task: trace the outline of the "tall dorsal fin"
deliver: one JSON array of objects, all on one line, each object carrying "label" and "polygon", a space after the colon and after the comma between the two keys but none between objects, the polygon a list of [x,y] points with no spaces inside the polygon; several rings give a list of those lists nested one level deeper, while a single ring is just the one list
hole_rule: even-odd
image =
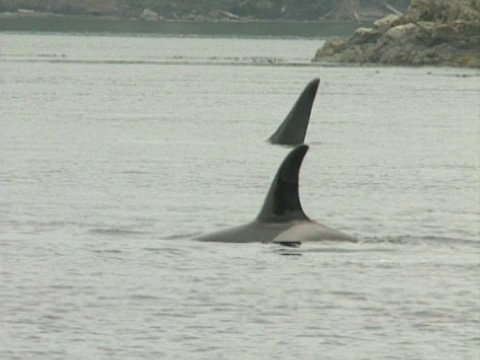
[{"label": "tall dorsal fin", "polygon": [[320,81],[318,77],[309,82],[287,116],[276,131],[271,136],[268,141],[273,144],[288,145],[293,146],[303,144],[309,123],[312,108]]},{"label": "tall dorsal fin", "polygon": [[299,197],[299,172],[304,157],[308,149],[308,145],[299,145],[288,154],[279,168],[269,190],[262,209],[257,218],[258,221],[267,222],[283,222],[295,220],[309,220],[303,211]]}]

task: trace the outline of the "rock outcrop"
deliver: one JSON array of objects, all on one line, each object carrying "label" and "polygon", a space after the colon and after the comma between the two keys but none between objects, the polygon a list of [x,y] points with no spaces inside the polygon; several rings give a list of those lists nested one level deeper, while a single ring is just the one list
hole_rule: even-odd
[{"label": "rock outcrop", "polygon": [[147,8],[145,8],[139,17],[141,20],[148,21],[157,21],[163,19],[162,17],[161,17],[155,12]]},{"label": "rock outcrop", "polygon": [[372,63],[403,65],[441,65],[471,67],[480,67],[480,0],[412,0],[409,7],[404,15],[390,15],[382,19],[375,21],[372,28],[358,28],[350,39],[342,39],[336,38],[328,40],[316,53],[313,62]]}]

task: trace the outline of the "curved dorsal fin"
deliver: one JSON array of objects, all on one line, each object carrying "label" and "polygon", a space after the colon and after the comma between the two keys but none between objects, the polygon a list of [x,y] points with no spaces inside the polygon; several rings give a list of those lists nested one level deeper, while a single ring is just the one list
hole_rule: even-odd
[{"label": "curved dorsal fin", "polygon": [[295,146],[296,145],[303,144],[309,123],[312,108],[320,81],[320,78],[315,78],[307,84],[305,88],[289,113],[277,130],[273,133],[269,139],[270,143],[275,144]]},{"label": "curved dorsal fin", "polygon": [[299,145],[288,154],[279,168],[269,190],[263,206],[257,218],[258,221],[267,222],[283,222],[295,220],[309,220],[303,211],[299,197],[299,172],[304,157],[308,149],[308,145]]}]

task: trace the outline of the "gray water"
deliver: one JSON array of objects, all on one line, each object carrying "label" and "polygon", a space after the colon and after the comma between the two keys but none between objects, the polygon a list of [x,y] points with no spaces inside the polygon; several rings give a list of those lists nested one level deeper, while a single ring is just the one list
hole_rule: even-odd
[{"label": "gray water", "polygon": [[[398,359],[480,359],[480,77],[477,70],[446,68],[356,67],[314,66],[309,63],[322,40],[306,39],[221,38],[1,33],[0,193],[0,357],[7,359]],[[306,140],[311,146],[300,175],[302,204],[310,218],[360,238],[359,244],[316,243],[288,249],[279,245],[201,243],[190,240],[193,236],[250,221],[258,212],[277,167],[289,150],[264,142],[283,119],[308,81],[315,77],[322,78]]]}]

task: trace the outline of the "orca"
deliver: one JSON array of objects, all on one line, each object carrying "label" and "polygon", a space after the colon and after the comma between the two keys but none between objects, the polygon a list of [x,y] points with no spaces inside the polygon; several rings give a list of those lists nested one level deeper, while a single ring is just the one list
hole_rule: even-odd
[{"label": "orca", "polygon": [[304,157],[308,149],[308,145],[299,145],[290,151],[280,166],[268,192],[262,208],[256,219],[249,223],[229,229],[200,236],[194,239],[201,241],[213,242],[242,243],[256,242],[267,243],[278,243],[284,245],[299,245],[303,242],[314,242],[327,240],[357,242],[355,238],[310,220],[304,212],[302,208],[299,196],[299,172]]},{"label": "orca", "polygon": [[295,146],[304,143],[312,108],[320,81],[318,77],[309,82],[294,105],[293,107],[279,127],[271,136],[268,140],[270,143],[275,144],[289,146]]}]

